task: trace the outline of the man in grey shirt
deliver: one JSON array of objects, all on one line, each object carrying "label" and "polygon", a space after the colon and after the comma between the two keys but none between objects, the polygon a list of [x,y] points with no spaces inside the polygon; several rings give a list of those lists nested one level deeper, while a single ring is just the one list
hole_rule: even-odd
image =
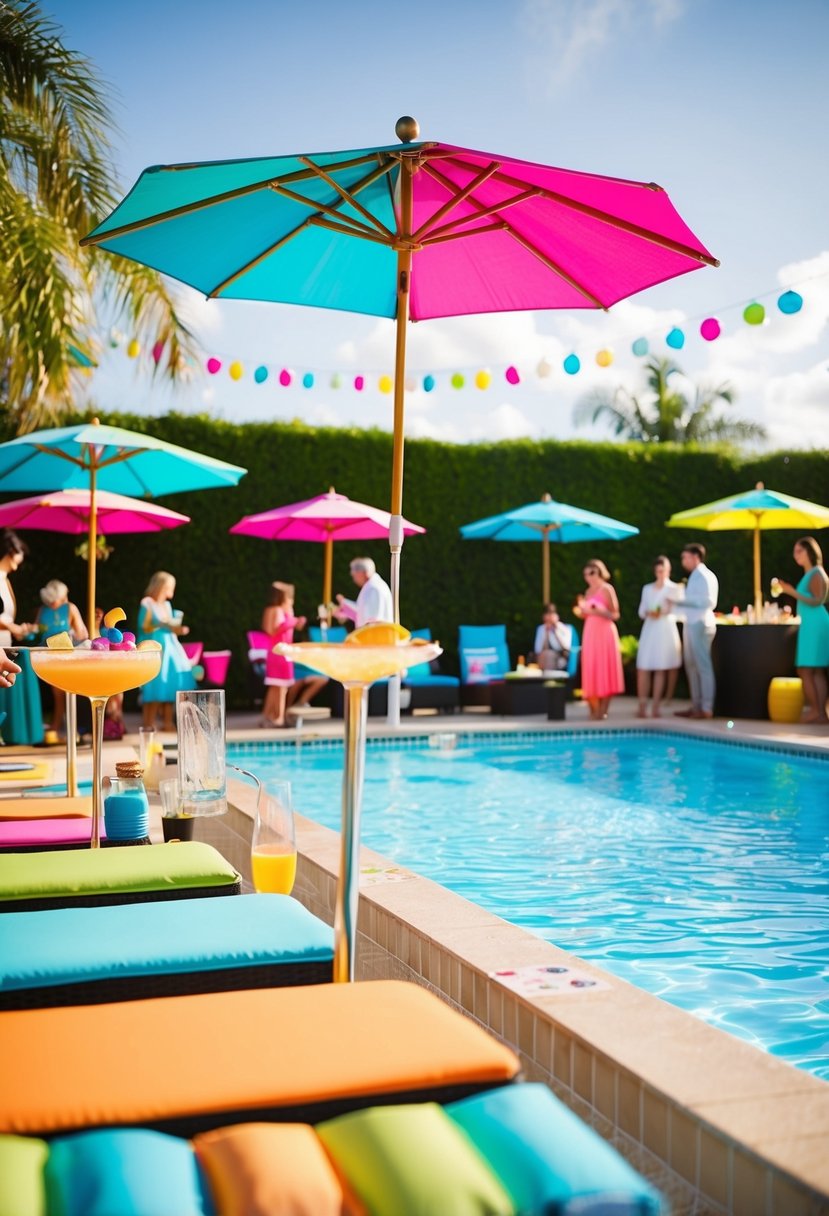
[{"label": "man in grey shirt", "polygon": [[692,705],[689,710],[676,711],[677,715],[699,719],[709,719],[713,717],[715,694],[715,681],[711,653],[716,627],[714,612],[717,603],[719,587],[717,578],[705,564],[706,550],[701,543],[690,543],[682,549],[681,564],[689,575],[684,598],[678,606],[684,618],[683,641],[684,664],[689,684]]}]

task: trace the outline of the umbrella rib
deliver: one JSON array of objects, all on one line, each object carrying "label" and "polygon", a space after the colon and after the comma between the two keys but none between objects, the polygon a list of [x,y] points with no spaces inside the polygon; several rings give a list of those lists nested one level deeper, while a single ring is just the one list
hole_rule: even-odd
[{"label": "umbrella rib", "polygon": [[[175,208],[97,233],[83,237],[79,243],[83,247],[99,244],[116,237],[134,232],[216,205],[272,187],[274,181],[289,183],[310,179],[313,175],[308,169],[287,174],[282,178],[269,178],[206,198],[188,203]],[[373,161],[374,156],[366,156],[329,166],[331,172],[337,171]],[[175,171],[178,167],[164,167],[164,171]],[[188,169],[202,167],[197,165],[182,166]]]},{"label": "umbrella rib", "polygon": [[444,235],[429,237],[423,240],[421,247],[426,248],[435,244],[469,238],[475,235],[507,231],[509,226],[504,220],[462,232],[449,232]]},{"label": "umbrella rib", "polygon": [[[461,203],[476,189],[483,184],[501,167],[500,162],[491,162],[465,187],[458,191],[418,228],[412,235],[412,241],[420,241],[428,231],[431,236],[442,229],[432,227]],[[423,167],[429,172],[429,162],[424,162]]]},{"label": "umbrella rib", "polygon": [[[508,220],[503,219],[503,228],[512,238],[596,307],[607,311],[606,307],[602,301],[575,279],[558,264],[540,250],[527,238],[518,233]],[[453,189],[453,183],[437,170],[424,166],[431,175],[447,188]],[[489,214],[491,210],[486,208],[470,193],[469,202],[477,209],[478,215]],[[500,179],[501,175],[496,173],[495,178]]]},{"label": "umbrella rib", "polygon": [[[680,242],[576,200],[543,187],[538,187],[539,196],[564,207],[573,210],[666,249],[686,256],[700,263],[715,267],[720,265],[720,260]],[[494,179],[506,185],[521,188],[525,186],[524,182],[507,174],[498,172]],[[470,171],[462,161],[450,158],[448,162],[455,167]],[[643,189],[663,193],[662,188],[654,185],[639,185]]]},{"label": "umbrella rib", "polygon": [[219,297],[226,289],[269,257],[281,247],[298,235],[310,225],[313,217],[308,217],[300,224],[239,268],[209,291],[206,298],[211,299]]},{"label": "umbrella rib", "polygon": [[[423,243],[427,243],[430,238],[457,231],[460,225],[467,225],[491,215],[499,215],[506,209],[535,197],[539,197],[540,192],[535,187],[501,202],[481,209],[475,214],[457,218],[448,224],[430,231],[429,236]],[[462,236],[467,235],[467,232],[459,232],[458,235]]]},{"label": "umbrella rib", "polygon": [[[391,239],[394,235],[390,229],[385,225],[356,199],[355,194],[343,187],[325,170],[306,157],[300,156],[300,162],[306,165],[341,196],[342,201],[348,203],[367,219],[372,226],[382,234]],[[368,177],[364,182],[358,184],[357,190],[361,189],[375,180],[383,173],[388,173],[394,163],[390,160],[379,165]]]},{"label": "umbrella rib", "polygon": [[323,216],[315,215],[308,218],[307,223],[312,226],[319,226],[341,234],[380,244],[387,248],[393,247],[393,241],[383,237],[379,233],[363,232],[356,231],[345,223],[339,224]]}]

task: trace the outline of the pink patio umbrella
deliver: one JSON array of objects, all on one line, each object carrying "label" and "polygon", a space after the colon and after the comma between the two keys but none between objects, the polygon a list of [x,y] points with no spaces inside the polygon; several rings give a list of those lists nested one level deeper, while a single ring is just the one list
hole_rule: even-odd
[{"label": "pink patio umbrella", "polygon": [[[0,505],[0,526],[89,536],[93,494],[88,490],[72,489],[40,494]],[[157,532],[181,526],[190,522],[190,518],[166,508],[111,492],[97,491],[94,495],[97,519],[102,529],[111,534],[124,534]],[[72,798],[77,792],[77,782],[75,696],[68,693],[66,717],[67,775],[67,795]],[[90,575],[91,601],[88,607],[88,620],[94,623],[94,578]],[[94,565],[91,553],[88,560]]]},{"label": "pink patio umbrella", "polygon": [[[333,542],[366,540],[388,538],[391,524],[391,513],[353,500],[336,492],[332,486],[326,494],[261,513],[244,517],[229,530],[233,534],[256,536],[265,539],[325,543],[323,593],[322,603],[328,605],[332,599]],[[425,533],[424,527],[403,520],[403,535],[408,536]]]}]

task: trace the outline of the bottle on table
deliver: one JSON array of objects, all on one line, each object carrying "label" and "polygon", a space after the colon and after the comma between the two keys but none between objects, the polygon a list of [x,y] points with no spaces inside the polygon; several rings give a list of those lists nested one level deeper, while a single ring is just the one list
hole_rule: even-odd
[{"label": "bottle on table", "polygon": [[107,843],[149,843],[149,805],[143,779],[144,773],[139,761],[131,760],[116,763],[116,776],[109,779],[109,788],[104,801],[104,820]]}]

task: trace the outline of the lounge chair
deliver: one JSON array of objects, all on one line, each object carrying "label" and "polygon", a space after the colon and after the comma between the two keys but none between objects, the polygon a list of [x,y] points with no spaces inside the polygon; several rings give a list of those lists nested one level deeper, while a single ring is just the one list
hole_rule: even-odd
[{"label": "lounge chair", "polygon": [[[402,681],[402,688],[409,691],[409,699],[406,711],[410,713],[415,709],[427,708],[453,712],[460,706],[460,680],[456,677],[441,673],[438,659],[409,669],[405,674]],[[412,631],[412,638],[421,638],[431,642],[431,629],[417,629]]]},{"label": "lounge chair", "polygon": [[460,625],[458,639],[461,680],[461,704],[466,705],[491,705],[491,700],[489,684],[502,680],[510,667],[505,625]]}]

